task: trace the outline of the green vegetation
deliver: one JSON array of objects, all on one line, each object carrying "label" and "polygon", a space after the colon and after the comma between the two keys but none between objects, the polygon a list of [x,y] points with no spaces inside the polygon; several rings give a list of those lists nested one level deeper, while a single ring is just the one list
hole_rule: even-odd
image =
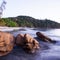
[{"label": "green vegetation", "polygon": [[3,21],[5,20],[0,20],[0,26],[5,26],[7,24]]},{"label": "green vegetation", "polygon": [[19,25],[17,23],[13,21],[9,18],[2,18],[2,22],[3,20],[5,24],[5,26],[13,27],[17,27]]},{"label": "green vegetation", "polygon": [[47,19],[43,20],[36,19],[28,16],[18,16],[16,17],[4,18],[3,17],[1,21],[0,19],[0,26],[4,26],[15,27],[19,26],[22,27],[32,27],[45,28],[60,28],[60,23],[55,22]]},{"label": "green vegetation", "polygon": [[28,16],[17,16],[19,17],[14,17],[11,19],[19,24],[19,26],[23,26],[26,27],[24,26],[28,27],[32,27],[45,28],[60,28],[60,24],[58,23],[47,19],[43,20],[36,19]]}]

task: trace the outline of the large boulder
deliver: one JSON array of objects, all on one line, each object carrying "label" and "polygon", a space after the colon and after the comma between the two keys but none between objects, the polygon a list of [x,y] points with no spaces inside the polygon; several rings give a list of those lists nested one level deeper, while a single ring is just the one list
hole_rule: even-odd
[{"label": "large boulder", "polygon": [[0,56],[7,55],[5,54],[11,53],[9,52],[13,49],[14,43],[14,36],[12,34],[5,32],[1,32],[0,30]]},{"label": "large boulder", "polygon": [[31,35],[27,34],[18,34],[16,38],[16,45],[17,45],[23,48],[26,52],[33,53],[37,50],[39,49],[39,42],[32,37]]},{"label": "large boulder", "polygon": [[44,35],[44,34],[40,32],[36,32],[36,34],[40,39],[41,40],[47,42],[51,42],[55,43],[57,41],[55,41]]},{"label": "large boulder", "polygon": [[30,35],[29,34],[25,34],[24,37],[25,38],[24,43],[25,43],[23,47],[24,48],[26,52],[31,53],[37,52],[35,51],[37,50],[41,47],[39,47],[39,42]]}]

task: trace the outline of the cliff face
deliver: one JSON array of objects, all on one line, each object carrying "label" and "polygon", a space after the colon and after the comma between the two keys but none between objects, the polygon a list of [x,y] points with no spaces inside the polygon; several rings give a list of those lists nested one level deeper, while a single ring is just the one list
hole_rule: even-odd
[{"label": "cliff face", "polygon": [[[54,21],[46,19],[45,20],[41,20],[37,19],[27,16],[19,16],[15,17],[5,18],[2,19],[6,22],[7,22],[7,20],[12,22],[9,23],[14,22],[15,27],[17,24],[17,26],[26,27],[33,27],[46,28],[60,28],[60,23],[58,23]],[[8,26],[7,23],[6,25]]]}]

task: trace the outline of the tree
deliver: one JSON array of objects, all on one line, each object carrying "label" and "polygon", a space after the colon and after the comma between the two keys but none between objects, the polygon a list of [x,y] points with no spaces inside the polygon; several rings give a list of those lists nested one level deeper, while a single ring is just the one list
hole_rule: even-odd
[{"label": "tree", "polygon": [[0,7],[0,19],[3,13],[4,8],[5,10],[6,1],[3,0],[3,1]]}]

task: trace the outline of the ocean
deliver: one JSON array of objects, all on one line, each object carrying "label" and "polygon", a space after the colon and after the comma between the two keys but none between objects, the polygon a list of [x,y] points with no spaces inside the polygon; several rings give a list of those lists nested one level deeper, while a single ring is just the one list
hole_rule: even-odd
[{"label": "ocean", "polygon": [[33,54],[29,54],[25,52],[22,48],[18,47],[13,47],[15,48],[11,51],[12,52],[8,54],[8,55],[0,57],[0,60],[60,60],[60,29],[46,29],[32,28],[22,28],[17,31],[13,31],[9,33],[11,33],[15,36],[18,36],[16,35],[22,33],[23,34],[27,33],[31,35],[31,36],[35,38],[36,36],[37,38],[36,33],[37,31],[38,33],[38,31],[43,33],[43,34],[47,36],[53,40],[57,42],[56,43],[52,43],[44,42],[40,40],[39,41],[41,48],[38,50],[39,51]]}]

